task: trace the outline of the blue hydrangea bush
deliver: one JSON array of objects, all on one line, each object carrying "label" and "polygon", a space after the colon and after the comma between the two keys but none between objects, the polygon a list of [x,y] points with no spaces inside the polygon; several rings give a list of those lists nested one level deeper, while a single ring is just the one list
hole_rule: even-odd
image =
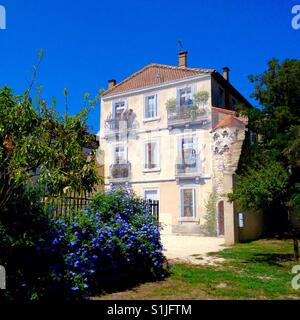
[{"label": "blue hydrangea bush", "polygon": [[167,265],[163,253],[160,237],[160,226],[148,211],[142,200],[130,192],[122,190],[117,190],[102,194],[96,194],[88,208],[78,213],[74,214],[72,218],[51,218],[51,230],[49,238],[41,239],[37,251],[52,258],[49,275],[51,279],[45,292],[54,294],[58,293],[70,298],[77,297],[86,297],[103,292],[108,292],[117,289],[126,288],[139,282],[164,279],[167,274]]}]

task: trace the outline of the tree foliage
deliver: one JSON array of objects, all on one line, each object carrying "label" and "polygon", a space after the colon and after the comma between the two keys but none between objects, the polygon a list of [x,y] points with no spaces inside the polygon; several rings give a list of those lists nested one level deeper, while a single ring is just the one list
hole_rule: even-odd
[{"label": "tree foliage", "polygon": [[254,144],[249,143],[249,139],[244,143],[243,152],[237,174],[235,191],[229,195],[230,199],[236,201],[239,207],[246,210],[253,209],[272,214],[276,220],[276,213],[282,212],[287,218],[289,213],[300,213],[299,193],[300,171],[300,67],[300,60],[286,60],[281,63],[276,59],[272,59],[268,64],[268,70],[257,76],[251,76],[250,81],[256,86],[253,96],[260,104],[262,108],[253,108],[249,110],[240,110],[246,113],[249,118],[248,131],[258,135],[259,139],[258,143]]},{"label": "tree foliage", "polygon": [[90,156],[92,161],[88,161],[83,151],[84,148],[89,146],[92,150],[97,147],[93,140],[93,136],[87,132],[86,122],[89,109],[85,107],[77,116],[61,115],[55,110],[55,102],[49,108],[45,101],[38,96],[35,104],[27,95],[21,96],[15,96],[9,88],[5,87],[0,90],[0,174],[1,178],[0,185],[0,210],[4,207],[18,188],[26,188],[33,186],[53,194],[61,193],[64,188],[69,187],[76,191],[83,190],[91,191],[98,180],[95,168],[94,153]]},{"label": "tree foliage", "polygon": [[[17,96],[7,87],[0,89],[0,264],[7,269],[7,283],[8,289],[0,293],[0,298],[5,297],[12,300],[37,299],[42,291],[48,290],[46,286],[41,285],[45,278],[49,278],[49,267],[51,255],[40,256],[36,249],[40,239],[49,235],[49,221],[40,202],[41,196],[62,194],[67,187],[75,191],[92,191],[99,179],[96,172],[95,154],[97,146],[93,136],[89,134],[86,122],[89,110],[98,99],[90,100],[87,94],[84,101],[85,105],[79,115],[71,116],[66,112],[60,115],[55,109],[55,98],[50,106],[41,97],[40,88],[35,99],[29,98],[33,81],[23,96]],[[88,160],[84,151],[85,147],[92,151]],[[36,71],[35,67],[33,78],[34,82]]]}]

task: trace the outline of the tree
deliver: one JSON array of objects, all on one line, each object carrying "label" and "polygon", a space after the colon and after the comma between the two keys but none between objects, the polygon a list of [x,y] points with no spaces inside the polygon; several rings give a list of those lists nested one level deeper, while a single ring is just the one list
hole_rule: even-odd
[{"label": "tree", "polygon": [[[33,187],[44,191],[50,194],[61,194],[64,188],[68,187],[75,191],[91,191],[99,180],[96,173],[95,152],[97,145],[93,141],[93,136],[87,132],[86,122],[89,109],[85,107],[77,116],[63,116],[55,111],[55,104],[47,107],[46,102],[38,97],[36,107],[27,95],[21,96],[14,96],[11,89],[5,87],[0,90],[0,207],[0,212],[12,198],[17,190]],[[89,146],[94,150],[88,162],[82,149]]]},{"label": "tree", "polygon": [[259,143],[251,144],[248,138],[244,143],[242,155],[237,174],[236,185],[233,193],[229,195],[230,200],[235,201],[242,210],[253,209],[261,211],[273,221],[273,225],[278,227],[274,230],[279,231],[278,226],[288,229],[294,240],[294,258],[299,259],[298,248],[299,229],[292,222],[291,216],[300,215],[300,199],[299,195],[300,185],[300,60],[286,60],[281,63],[276,59],[272,59],[268,64],[268,70],[257,76],[251,76],[250,81],[256,86],[253,96],[259,103],[261,107],[248,110],[241,108],[240,113],[246,113],[249,119],[249,133],[259,135]]},{"label": "tree", "polygon": [[[61,195],[65,189],[69,188],[77,192],[92,191],[99,180],[96,172],[95,153],[98,144],[93,140],[93,135],[89,134],[86,124],[89,108],[95,104],[96,100],[89,100],[89,96],[85,94],[85,105],[82,111],[77,115],[71,116],[66,112],[62,115],[55,111],[55,100],[49,108],[46,102],[42,99],[40,89],[35,99],[30,98],[32,83],[23,96],[17,96],[7,87],[0,89],[0,253],[0,265],[6,266],[8,289],[0,293],[0,300],[4,297],[12,300],[37,299],[41,291],[46,290],[46,286],[42,285],[49,276],[49,265],[52,259],[51,254],[41,255],[37,249],[40,244],[40,239],[50,234],[49,220],[40,203],[41,196],[50,195]],[[86,146],[92,151],[89,162],[84,152]]]}]

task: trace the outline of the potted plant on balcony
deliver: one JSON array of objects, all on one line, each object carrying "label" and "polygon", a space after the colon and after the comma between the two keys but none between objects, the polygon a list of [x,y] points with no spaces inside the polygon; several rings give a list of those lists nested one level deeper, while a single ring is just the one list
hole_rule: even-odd
[{"label": "potted plant on balcony", "polygon": [[166,103],[166,107],[168,115],[168,118],[172,118],[172,117],[176,116],[177,112],[177,102],[176,98],[172,98],[168,99]]},{"label": "potted plant on balcony", "polygon": [[189,117],[193,120],[195,120],[197,117],[197,113],[198,109],[197,105],[191,105],[193,106],[189,107]]},{"label": "potted plant on balcony", "polygon": [[209,98],[209,94],[208,92],[203,90],[204,91],[199,91],[195,93],[194,94],[194,102],[198,109],[198,111],[199,115],[203,115],[206,113],[206,109],[205,107],[207,104]]},{"label": "potted plant on balcony", "polygon": [[206,113],[206,109],[204,107],[200,107],[198,110],[199,115],[201,116],[205,114]]},{"label": "potted plant on balcony", "polygon": [[118,164],[114,164],[116,165],[113,165],[111,172],[112,178],[119,178],[120,176],[120,166]]},{"label": "potted plant on balcony", "polygon": [[122,167],[121,166],[120,173],[120,177],[125,178],[127,178],[129,173],[128,167],[125,165]]}]

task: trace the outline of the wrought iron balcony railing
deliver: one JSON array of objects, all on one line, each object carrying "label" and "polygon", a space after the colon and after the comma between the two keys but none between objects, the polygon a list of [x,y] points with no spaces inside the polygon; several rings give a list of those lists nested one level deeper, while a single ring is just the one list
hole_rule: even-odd
[{"label": "wrought iron balcony railing", "polygon": [[113,182],[123,182],[128,181],[131,173],[131,165],[128,161],[127,163],[113,164],[110,167],[110,181]]},{"label": "wrought iron balcony railing", "polygon": [[197,177],[201,176],[202,171],[201,168],[201,163],[198,155],[195,159],[195,161],[193,161],[178,163],[175,166],[175,176],[176,178],[185,177]]},{"label": "wrought iron balcony railing", "polygon": [[131,129],[135,129],[134,122],[127,120],[111,119],[107,119],[105,122],[105,131],[106,135],[113,134],[113,133],[126,132]]},{"label": "wrought iron balcony railing", "polygon": [[189,124],[194,124],[206,122],[208,119],[208,113],[207,109],[193,106],[178,106],[175,108],[171,109],[167,109],[168,122],[168,126],[179,126]]},{"label": "wrought iron balcony railing", "polygon": [[108,136],[112,134],[128,133],[129,131],[133,131],[137,128],[138,124],[136,118],[136,113],[131,109],[127,110],[129,111],[125,111],[117,116],[110,113],[105,121],[105,135]]}]

